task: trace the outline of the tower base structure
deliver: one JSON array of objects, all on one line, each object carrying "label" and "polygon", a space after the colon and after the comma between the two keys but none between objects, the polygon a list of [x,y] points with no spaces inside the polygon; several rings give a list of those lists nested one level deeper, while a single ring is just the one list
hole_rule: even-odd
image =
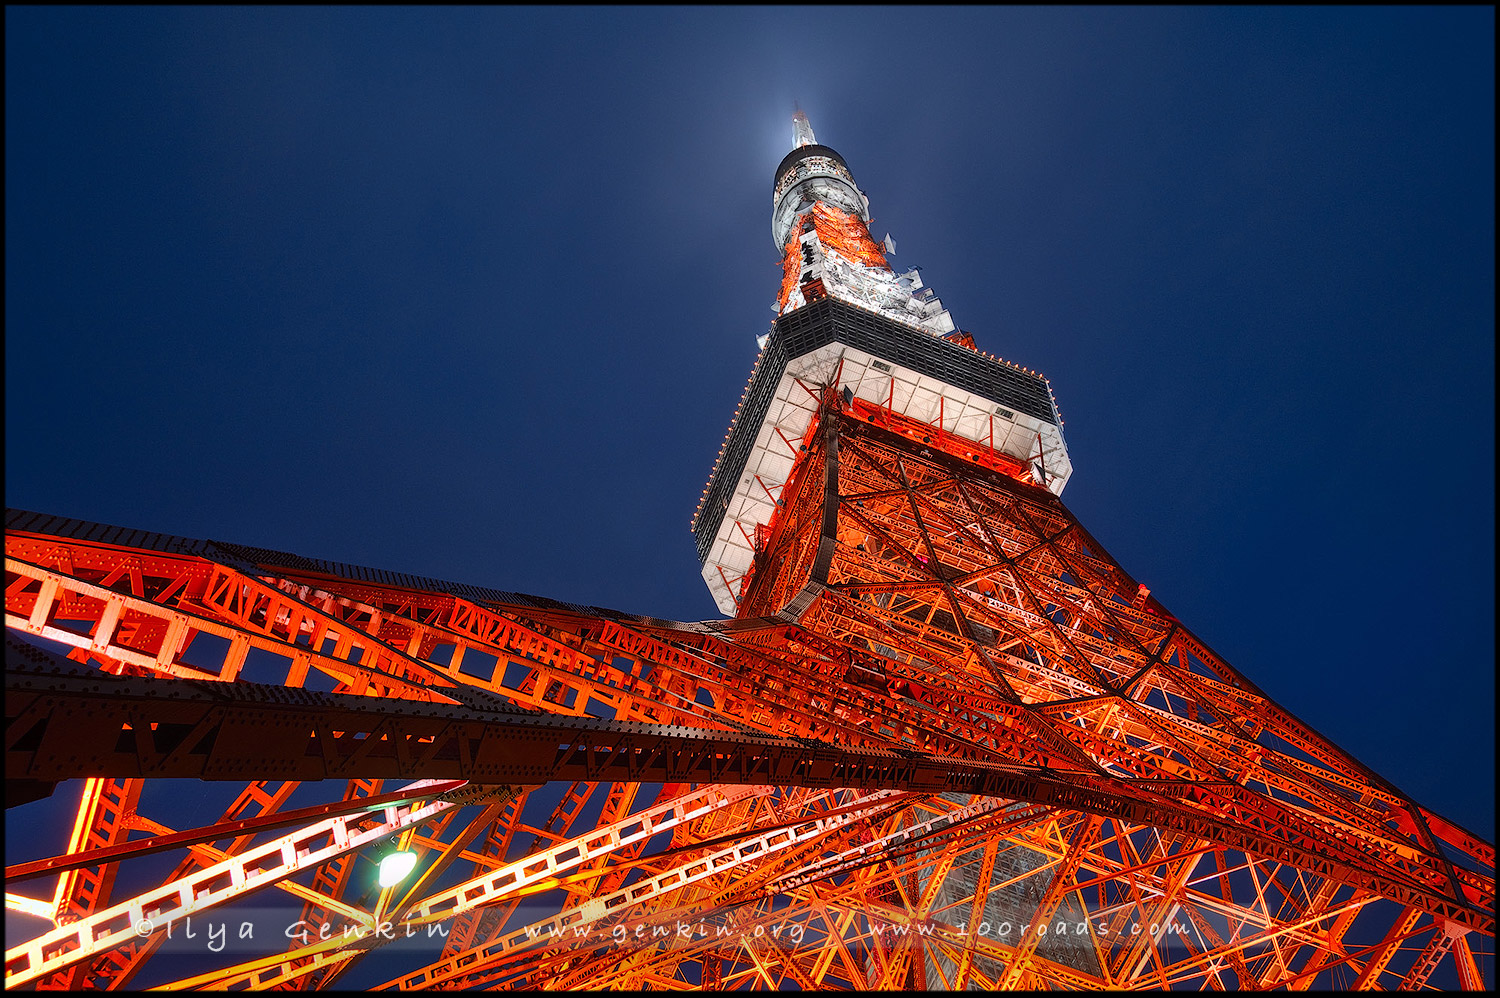
[{"label": "tower base structure", "polygon": [[[909,425],[827,384],[735,620],[678,623],[223,543],[157,535],[11,510],[7,516],[7,781],[79,799],[72,842],[6,872],[11,910],[47,916],[33,939],[6,952],[9,986],[335,986],[371,952],[437,925],[447,933],[387,984],[399,987],[1185,987],[1484,986],[1493,976],[1493,848],[1385,783],[1257,690],[1124,573],[1050,492],[941,437],[914,443]],[[169,939],[137,930],[141,920],[227,919],[271,900],[317,932],[226,957],[215,971],[174,978]],[[233,804],[183,824],[173,776],[237,785]],[[391,839],[419,854],[415,883],[373,890],[373,870]],[[143,859],[166,851],[180,858],[165,878]]]}]

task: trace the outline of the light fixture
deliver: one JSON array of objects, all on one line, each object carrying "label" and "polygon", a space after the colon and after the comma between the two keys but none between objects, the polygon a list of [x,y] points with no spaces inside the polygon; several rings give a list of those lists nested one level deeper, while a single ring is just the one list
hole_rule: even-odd
[{"label": "light fixture", "polygon": [[398,850],[387,854],[379,861],[378,884],[382,889],[394,887],[406,878],[416,866],[418,856],[413,850]]}]

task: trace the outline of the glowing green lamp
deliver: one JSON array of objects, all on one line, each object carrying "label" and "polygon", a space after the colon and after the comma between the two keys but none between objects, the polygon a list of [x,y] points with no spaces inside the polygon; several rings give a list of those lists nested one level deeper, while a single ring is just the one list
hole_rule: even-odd
[{"label": "glowing green lamp", "polygon": [[379,863],[378,884],[382,889],[396,886],[412,872],[416,865],[418,858],[414,851],[406,850],[398,850],[385,855]]}]

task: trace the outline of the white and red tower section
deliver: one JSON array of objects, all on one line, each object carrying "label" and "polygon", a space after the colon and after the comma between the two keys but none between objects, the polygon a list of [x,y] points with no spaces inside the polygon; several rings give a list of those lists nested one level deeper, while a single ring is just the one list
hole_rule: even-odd
[{"label": "white and red tower section", "polygon": [[869,233],[869,203],[839,152],[817,142],[805,113],[794,114],[793,148],[778,165],[773,184],[772,236],[782,255],[783,277],[772,323],[692,522],[705,581],[722,612],[734,614],[819,404],[819,390],[829,387],[848,396],[849,406],[934,448],[1060,494],[1072,473],[1060,417],[1048,380],[1039,373],[978,350],[971,335],[957,329],[947,309],[915,268],[897,274],[887,260],[895,245],[888,236],[879,243]]}]

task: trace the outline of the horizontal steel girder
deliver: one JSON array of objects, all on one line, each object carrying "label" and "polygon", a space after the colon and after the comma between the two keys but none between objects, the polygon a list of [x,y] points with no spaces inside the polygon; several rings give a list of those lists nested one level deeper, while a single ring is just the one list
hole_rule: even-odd
[{"label": "horizontal steel girder", "polygon": [[[1493,931],[1493,917],[1422,886],[1397,879],[1304,835],[1256,832],[1221,813],[1230,802],[1202,783],[1170,787],[1176,800],[1118,779],[879,750],[859,749],[744,733],[537,714],[497,714],[464,707],[309,691],[243,682],[114,677],[79,672],[67,661],[8,637],[6,688],[6,778],[58,781],[86,776],[195,778],[215,780],[400,778],[464,779],[485,783],[537,784],[557,780],[751,784],[823,788],[856,787],[965,793],[1052,805],[1169,828],[1283,861],[1380,893],[1481,931]],[[39,655],[54,658],[53,669],[35,669]]]}]

